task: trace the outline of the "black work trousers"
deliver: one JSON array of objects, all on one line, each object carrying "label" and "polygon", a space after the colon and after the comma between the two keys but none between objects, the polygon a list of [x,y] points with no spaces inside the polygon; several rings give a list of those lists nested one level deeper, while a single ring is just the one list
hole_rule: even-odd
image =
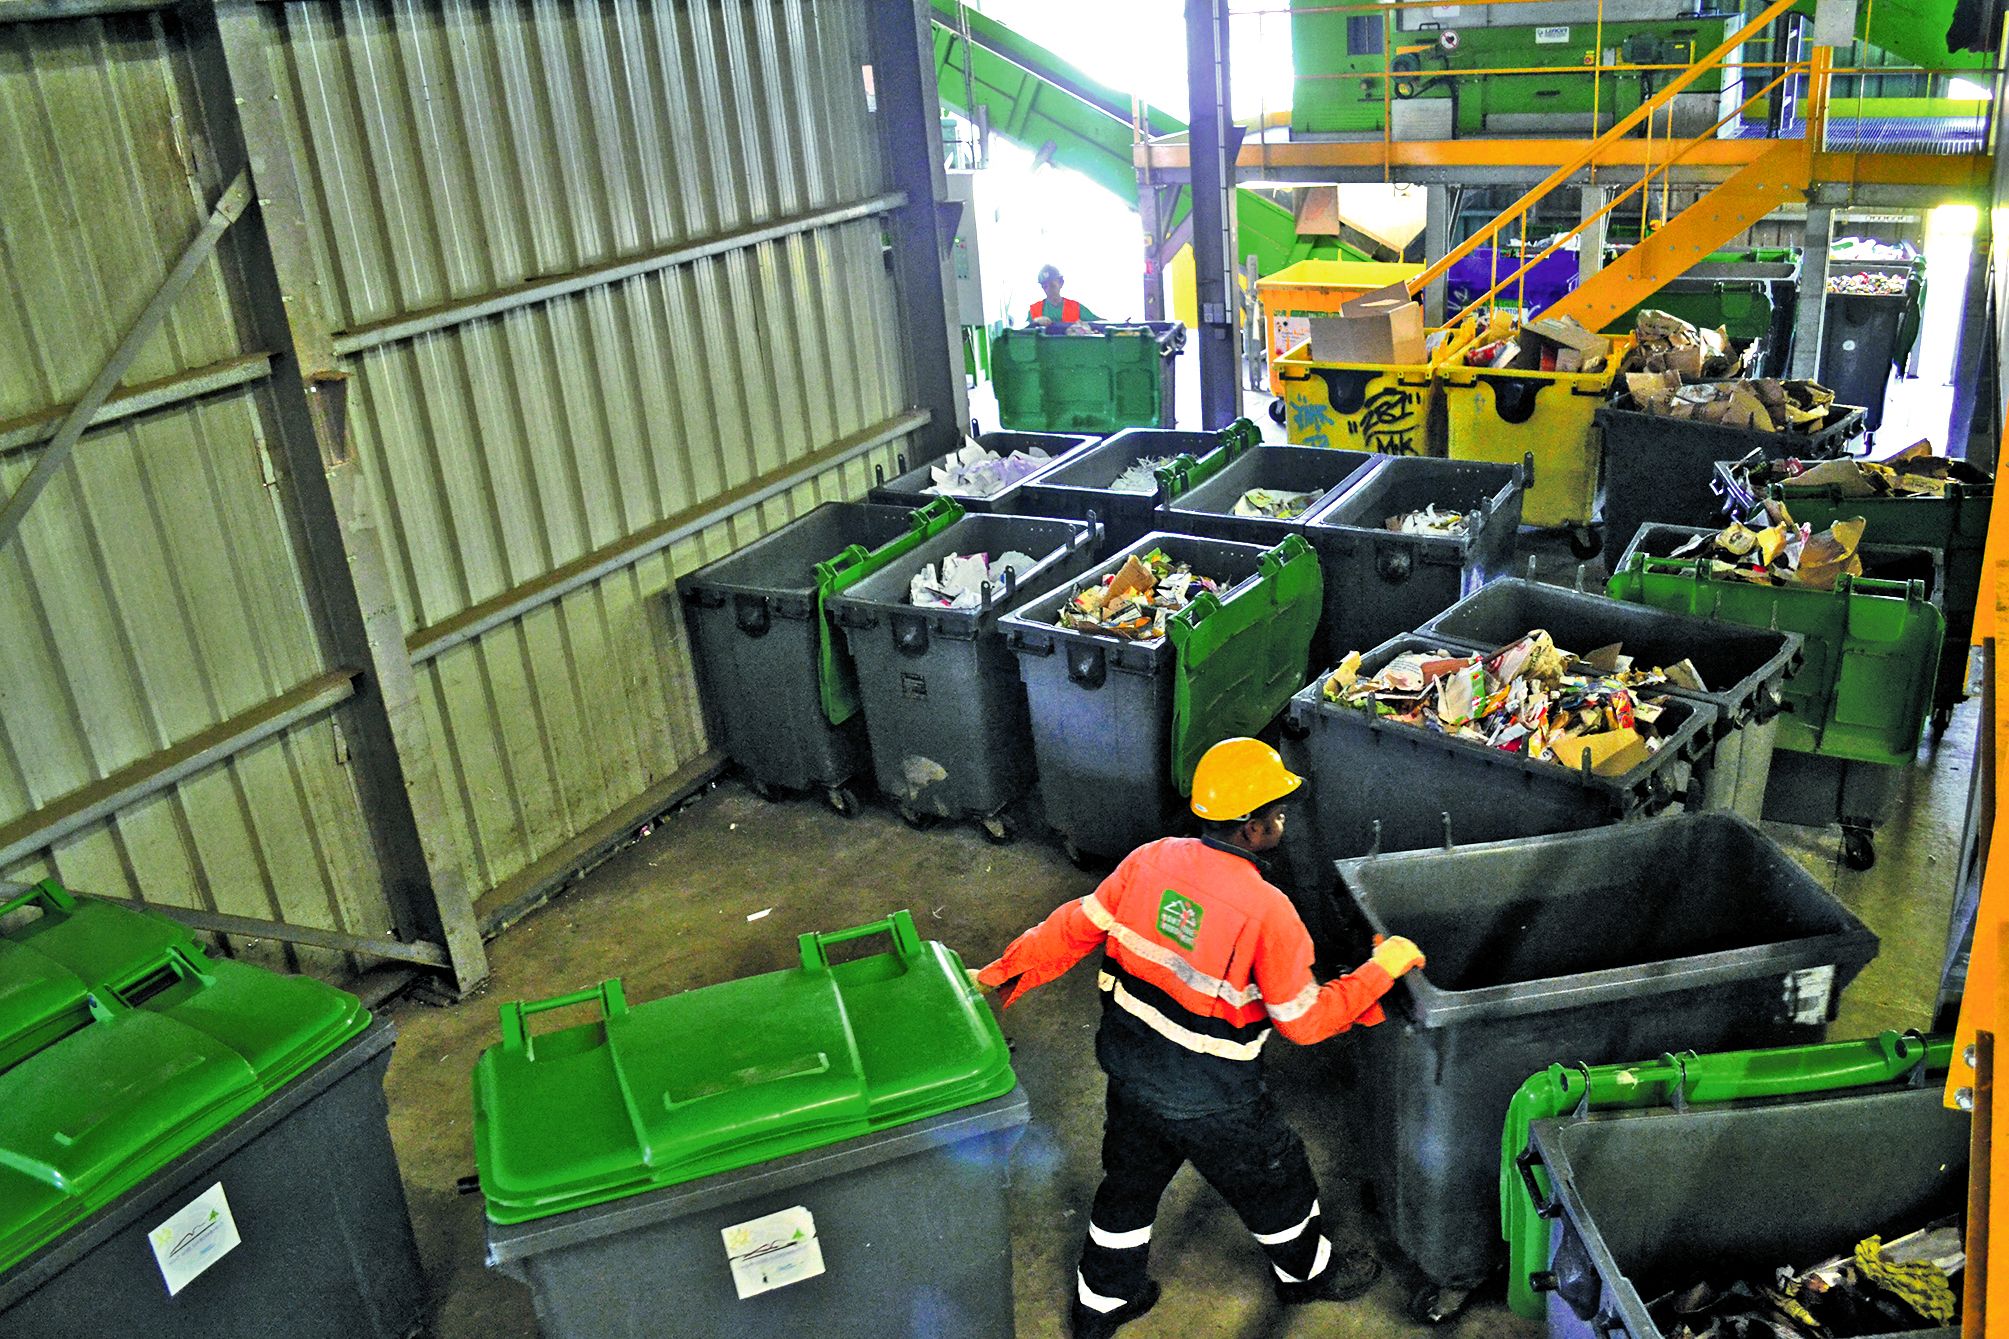
[{"label": "black work trousers", "polygon": [[1268,1255],[1279,1284],[1304,1284],[1330,1267],[1331,1245],[1323,1230],[1314,1177],[1302,1141],[1277,1110],[1268,1093],[1232,1110],[1193,1117],[1169,1117],[1130,1097],[1111,1080],[1102,1153],[1104,1177],[1094,1199],[1077,1281],[1078,1298],[1082,1306],[1104,1313],[1138,1297],[1146,1281],[1150,1233],[1162,1192],[1187,1161],[1231,1206]]}]

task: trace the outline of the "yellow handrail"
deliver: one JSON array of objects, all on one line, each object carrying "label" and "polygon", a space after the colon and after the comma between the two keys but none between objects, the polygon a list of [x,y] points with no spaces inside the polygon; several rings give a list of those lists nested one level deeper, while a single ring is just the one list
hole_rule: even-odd
[{"label": "yellow handrail", "polygon": [[1525,215],[1549,193],[1595,159],[1601,149],[1624,138],[1636,126],[1670,103],[1693,82],[1722,64],[1726,56],[1794,7],[1798,0],[1774,0],[1759,15],[1698,62],[1673,79],[1652,98],[1644,102],[1587,145],[1575,159],[1552,172],[1485,227],[1454,248],[1409,283],[1409,292],[1419,294],[1456,263],[1499,234],[1511,220]]}]

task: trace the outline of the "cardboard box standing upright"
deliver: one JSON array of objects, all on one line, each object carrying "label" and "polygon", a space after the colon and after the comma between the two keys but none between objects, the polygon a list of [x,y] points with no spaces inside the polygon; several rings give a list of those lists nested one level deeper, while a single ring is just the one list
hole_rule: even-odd
[{"label": "cardboard box standing upright", "polygon": [[1406,285],[1398,283],[1353,299],[1342,306],[1336,316],[1310,318],[1311,357],[1318,363],[1359,363],[1394,366],[1423,364],[1427,357],[1422,306],[1409,295]]}]

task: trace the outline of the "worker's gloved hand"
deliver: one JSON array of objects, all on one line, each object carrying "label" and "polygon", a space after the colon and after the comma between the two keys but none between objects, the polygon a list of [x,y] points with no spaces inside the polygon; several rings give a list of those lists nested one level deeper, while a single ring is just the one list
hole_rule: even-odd
[{"label": "worker's gloved hand", "polygon": [[981,974],[982,969],[974,968],[966,968],[967,977],[972,990],[980,991],[990,988],[983,980]]},{"label": "worker's gloved hand", "polygon": [[1377,936],[1371,960],[1386,971],[1391,978],[1398,978],[1414,968],[1425,964],[1425,958],[1413,941],[1400,935],[1387,937]]},{"label": "worker's gloved hand", "polygon": [[1041,316],[1033,319],[1031,323],[1036,326],[1047,326],[1052,323],[1051,318]]}]

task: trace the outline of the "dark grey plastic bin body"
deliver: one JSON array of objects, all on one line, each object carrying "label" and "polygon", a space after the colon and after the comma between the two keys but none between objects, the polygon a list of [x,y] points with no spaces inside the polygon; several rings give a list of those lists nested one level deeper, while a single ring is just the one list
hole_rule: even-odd
[{"label": "dark grey plastic bin body", "polygon": [[[750,1334],[817,1336],[821,1339],[934,1339],[938,1336],[1011,1339],[1014,1328],[1007,1160],[1029,1117],[1023,1088],[998,1099],[794,1156],[521,1225],[488,1225],[488,1264],[531,1286],[542,1333],[549,1339],[731,1339]],[[825,1266],[824,1274],[741,1300],[737,1295],[721,1237],[723,1229],[796,1206],[811,1211]]]},{"label": "dark grey plastic bin body", "polygon": [[1031,478],[1050,469],[1075,452],[1093,444],[1097,439],[1089,435],[1033,432],[995,431],[981,434],[975,439],[981,447],[1007,455],[1016,450],[1040,449],[1055,459],[1028,476],[989,494],[934,492],[931,469],[945,460],[944,456],[932,456],[921,464],[875,486],[868,496],[869,502],[915,509],[945,495],[953,498],[968,514],[1017,513],[1023,486]]},{"label": "dark grey plastic bin body", "polygon": [[706,710],[732,761],[755,783],[795,790],[842,786],[864,768],[866,736],[862,715],[833,727],[822,707],[818,666],[819,628],[814,567],[854,544],[876,549],[910,530],[910,510],[862,503],[830,502],[742,549],[683,578],[678,585],[686,606]]},{"label": "dark grey plastic bin body", "polygon": [[[1290,533],[1304,534],[1305,522],[1313,512],[1368,476],[1385,458],[1367,452],[1311,447],[1265,444],[1253,448],[1205,482],[1158,506],[1157,523],[1166,530],[1272,547]],[[1315,492],[1320,495],[1301,515],[1287,520],[1233,515],[1232,508],[1245,492],[1259,488],[1288,492]]]},{"label": "dark grey plastic bin body", "polygon": [[1149,841],[1181,831],[1188,822],[1186,805],[1171,782],[1171,753],[1175,652],[1167,636],[1151,646],[1064,628],[1054,622],[1059,611],[1077,590],[1119,569],[1129,556],[1159,548],[1196,572],[1225,582],[1223,600],[1240,584],[1258,576],[1264,547],[1153,532],[1082,575],[1014,609],[1002,622],[1027,692],[1040,793],[1047,821],[1076,851],[1117,858]]},{"label": "dark grey plastic bin body", "polygon": [[1911,300],[1908,294],[1886,296],[1827,293],[1817,381],[1834,392],[1839,402],[1864,406],[1866,431],[1874,432],[1881,426],[1888,383],[1893,371],[1901,325]]},{"label": "dark grey plastic bin body", "polygon": [[[1661,812],[1684,794],[1695,763],[1708,749],[1716,711],[1698,700],[1670,699],[1659,725],[1668,742],[1647,761],[1621,777],[1606,777],[1481,746],[1324,699],[1321,673],[1288,705],[1280,748],[1287,765],[1306,780],[1285,848],[1298,889],[1311,896],[1330,885],[1330,861],[1373,851],[1412,851],[1445,844],[1447,812],[1450,842],[1463,844],[1588,829]],[[1366,679],[1404,651],[1459,651],[1427,636],[1393,638],[1362,658],[1361,675]]]},{"label": "dark grey plastic bin body", "polygon": [[[1521,519],[1525,474],[1520,466],[1425,457],[1388,457],[1380,467],[1307,518],[1305,536],[1319,556],[1325,583],[1325,609],[1321,630],[1326,661],[1336,663],[1351,651],[1368,649],[1416,628],[1512,567]],[[1467,534],[1459,536],[1405,535],[1386,530],[1386,519],[1431,505],[1467,512],[1473,519]]]},{"label": "dark grey plastic bin body", "polygon": [[[383,1082],[396,1031],[381,1019],[281,1090],[35,1255],[0,1277],[0,1334],[32,1339],[78,1336],[145,1336],[152,1339],[407,1339],[422,1323],[426,1289],[388,1127]],[[167,1294],[147,1234],[213,1185],[222,1184],[242,1241],[172,1298]]]},{"label": "dark grey plastic bin body", "polygon": [[1771,781],[1764,795],[1763,818],[1799,826],[1822,827],[1839,824],[1846,828],[1868,830],[1881,826],[1891,815],[1902,786],[1904,768],[1812,754],[1786,751],[1776,755]]},{"label": "dark grey plastic bin body", "polygon": [[1115,434],[1022,484],[1015,509],[1024,514],[1100,521],[1104,528],[1101,552],[1105,555],[1127,547],[1156,527],[1156,511],[1165,498],[1162,484],[1147,493],[1115,492],[1109,485],[1140,458],[1190,455],[1197,461],[1224,445],[1220,434],[1153,428],[1129,428]]},{"label": "dark grey plastic bin body", "polygon": [[1698,698],[1716,709],[1715,748],[1696,767],[1695,778],[1703,785],[1703,808],[1728,810],[1756,823],[1761,818],[1783,699],[1781,689],[1799,662],[1800,635],[1694,618],[1523,579],[1511,578],[1491,583],[1430,622],[1421,632],[1471,650],[1491,651],[1537,628],[1547,630],[1560,648],[1581,654],[1617,643],[1642,667],[1663,667],[1686,659],[1695,666],[1706,691],[1668,689],[1674,695]]},{"label": "dark grey plastic bin body", "polygon": [[[1780,1265],[1803,1267],[1849,1253],[1864,1236],[1879,1232],[1887,1240],[1964,1209],[1969,1171],[1971,1117],[1945,1108],[1938,1082],[1915,1089],[1816,1096],[1796,1100],[1607,1114],[1535,1122],[1532,1139],[1559,1197],[1551,1238],[1551,1267],[1561,1287],[1548,1297],[1548,1334],[1554,1339],[1664,1339],[1646,1309],[1651,1301],[1706,1274],[1719,1285],[1732,1277],[1763,1278]],[[1882,1339],[1958,1339],[1957,1326],[1905,1330]]]},{"label": "dark grey plastic bin body", "polygon": [[1595,422],[1602,436],[1604,556],[1607,571],[1616,571],[1619,556],[1641,524],[1650,521],[1706,527],[1717,523],[1724,510],[1715,463],[1757,454],[1770,461],[1792,457],[1811,459],[1839,456],[1864,429],[1864,411],[1849,405],[1831,405],[1824,426],[1815,432],[1763,432],[1647,413],[1613,404],[1596,409]]},{"label": "dark grey plastic bin body", "polygon": [[1511,1098],[1527,1077],[1553,1064],[1604,1064],[1670,1052],[1797,1044],[1821,1039],[1842,991],[1878,951],[1874,934],[1754,826],[1727,814],[1684,814],[1590,832],[1347,860],[1338,865],[1342,915],[1353,916],[1358,935],[1399,934],[1413,938],[1428,957],[1384,998],[1388,1021],[1361,1034],[1341,1101],[1381,1212],[1401,1250],[1438,1286],[1468,1287],[1486,1278],[1504,1258],[1498,1199],[1501,1130]]},{"label": "dark grey plastic bin body", "polygon": [[[830,601],[856,667],[879,791],[916,815],[976,819],[995,815],[1030,788],[1034,774],[1025,688],[998,624],[1003,613],[1020,602],[1022,593],[1075,577],[1092,562],[1093,534],[1079,521],[973,514]],[[979,609],[917,608],[906,602],[911,579],[922,567],[955,553],[1001,553],[1023,551],[1038,561],[1007,589],[998,588],[990,605]]]}]

